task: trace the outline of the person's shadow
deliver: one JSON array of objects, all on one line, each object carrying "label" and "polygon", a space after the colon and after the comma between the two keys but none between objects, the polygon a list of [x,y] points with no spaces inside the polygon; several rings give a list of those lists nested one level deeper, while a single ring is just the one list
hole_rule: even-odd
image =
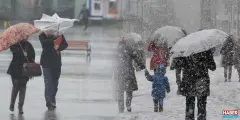
[{"label": "person's shadow", "polygon": [[44,120],[58,120],[58,119],[57,115],[55,111],[49,111],[49,110],[45,112]]},{"label": "person's shadow", "polygon": [[26,120],[25,119],[23,115],[18,115],[18,119],[16,119],[15,115],[14,114],[10,114],[10,120]]}]

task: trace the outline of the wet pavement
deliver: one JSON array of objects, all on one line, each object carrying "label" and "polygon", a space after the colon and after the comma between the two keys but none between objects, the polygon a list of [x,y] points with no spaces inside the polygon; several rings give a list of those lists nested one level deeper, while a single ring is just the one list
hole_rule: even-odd
[{"label": "wet pavement", "polygon": [[[115,51],[116,38],[107,36],[104,35],[104,30],[102,33],[102,28],[89,28],[94,30],[95,34],[91,34],[84,37],[90,41],[91,41],[92,51],[92,60],[90,64],[86,62],[86,51],[67,51],[63,52],[62,59],[63,64],[62,69],[62,75],[59,82],[59,90],[57,96],[57,109],[54,111],[48,111],[45,105],[44,92],[44,84],[43,77],[37,77],[29,81],[27,87],[27,92],[26,99],[24,107],[24,115],[19,117],[17,107],[17,101],[15,107],[15,112],[10,112],[9,108],[11,89],[12,85],[10,77],[6,73],[6,71],[12,56],[10,51],[0,52],[0,79],[1,77],[0,83],[1,87],[0,88],[1,101],[0,102],[0,116],[1,120],[114,120],[116,115],[118,114],[116,102],[112,100],[112,92],[111,83],[113,62]],[[38,40],[30,40],[36,50],[36,62],[40,61],[41,48],[40,44]],[[77,31],[74,32],[66,33],[66,38],[69,39],[82,40],[81,33],[79,36]],[[107,41],[110,40],[111,42]],[[74,34],[75,38],[73,36]]]},{"label": "wet pavement", "polygon": [[[28,82],[26,99],[24,107],[24,120],[102,120],[100,119],[107,120],[113,120],[117,113],[117,108],[116,103],[112,100],[111,85],[111,81],[108,79],[94,79],[86,77],[87,78],[74,78],[63,76],[61,76],[60,80],[59,89],[57,97],[57,107],[56,111],[47,111],[47,108],[45,107],[44,90],[44,85],[42,77],[38,77],[33,79]],[[2,80],[0,82],[1,86],[0,89],[0,94],[4,96],[1,100],[0,105],[0,113],[1,119],[8,120],[6,119],[14,120],[18,120],[17,101],[15,107],[15,112],[13,113],[9,111],[9,103],[12,84],[9,76],[5,75],[1,75]]]}]

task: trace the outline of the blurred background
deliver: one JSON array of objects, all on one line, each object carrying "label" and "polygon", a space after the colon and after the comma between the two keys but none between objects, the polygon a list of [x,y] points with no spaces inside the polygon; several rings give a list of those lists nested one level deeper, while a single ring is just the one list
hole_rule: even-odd
[{"label": "blurred background", "polygon": [[201,28],[217,28],[229,33],[237,34],[239,21],[239,0],[186,0],[186,2],[182,2],[178,0],[0,0],[0,18],[2,21],[6,20],[30,20],[39,19],[43,13],[48,14],[52,14],[57,13],[60,17],[75,18],[77,17],[81,9],[83,4],[86,4],[89,9],[91,13],[91,19],[93,25],[95,23],[100,24],[107,23],[115,26],[110,26],[117,28],[126,32],[133,31],[142,34],[145,39],[155,30],[165,25],[176,25],[181,27],[189,32],[193,32]]}]

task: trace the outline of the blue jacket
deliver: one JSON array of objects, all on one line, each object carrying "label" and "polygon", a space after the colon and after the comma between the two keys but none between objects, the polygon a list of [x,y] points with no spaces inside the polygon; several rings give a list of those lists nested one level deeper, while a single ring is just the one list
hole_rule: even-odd
[{"label": "blue jacket", "polygon": [[146,69],[145,74],[145,75],[148,81],[154,82],[152,84],[152,97],[155,99],[161,99],[165,98],[166,94],[166,90],[168,92],[170,92],[170,86],[168,81],[168,77],[164,76],[166,72],[166,68],[163,66],[159,66],[155,72],[154,75],[150,75],[148,71]]}]

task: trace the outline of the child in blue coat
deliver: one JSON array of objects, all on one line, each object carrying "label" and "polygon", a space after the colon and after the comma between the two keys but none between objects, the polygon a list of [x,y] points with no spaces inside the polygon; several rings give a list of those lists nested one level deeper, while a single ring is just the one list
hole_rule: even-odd
[{"label": "child in blue coat", "polygon": [[163,100],[165,97],[166,95],[165,94],[166,90],[168,94],[170,91],[170,86],[168,81],[168,77],[164,76],[166,72],[166,67],[165,69],[164,65],[160,65],[156,68],[156,72],[155,70],[154,75],[150,75],[148,71],[146,69],[145,71],[145,75],[148,81],[149,81],[153,82],[152,87],[152,94],[154,105],[154,112],[159,112],[157,111],[162,112],[163,110]]}]

